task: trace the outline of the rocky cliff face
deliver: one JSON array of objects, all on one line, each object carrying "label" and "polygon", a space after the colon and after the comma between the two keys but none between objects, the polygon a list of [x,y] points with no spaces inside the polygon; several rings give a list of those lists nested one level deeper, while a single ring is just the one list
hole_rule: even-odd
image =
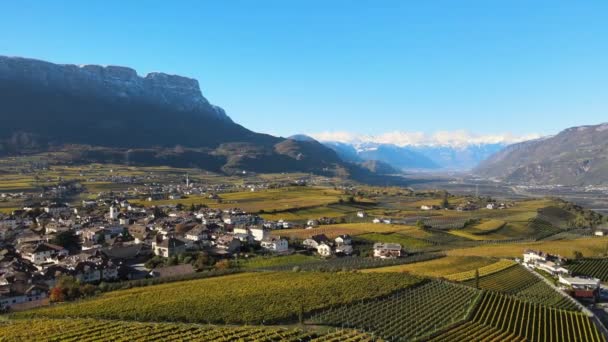
[{"label": "rocky cliff face", "polygon": [[569,128],[552,137],[524,142],[512,145],[495,154],[481,164],[475,169],[475,173],[480,175],[518,183],[552,184],[573,185],[591,185],[608,184],[608,123],[598,125]]},{"label": "rocky cliff face", "polygon": [[211,113],[222,120],[230,120],[221,108],[211,105],[202,94],[197,80],[185,77],[156,72],[150,73],[144,77],[139,76],[135,70],[127,67],[115,66],[85,65],[61,65],[33,59],[0,56],[0,80],[23,83],[37,86],[41,86],[55,90],[61,90],[74,94],[99,96],[119,100],[135,100],[158,105],[168,106],[175,110]]}]

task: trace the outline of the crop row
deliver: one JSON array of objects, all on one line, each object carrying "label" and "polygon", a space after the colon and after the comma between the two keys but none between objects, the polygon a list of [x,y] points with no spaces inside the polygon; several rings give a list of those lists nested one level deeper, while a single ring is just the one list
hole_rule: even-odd
[{"label": "crop row", "polygon": [[469,320],[461,324],[452,326],[428,341],[549,341],[606,341],[589,317],[579,312],[561,310],[527,302],[494,292],[486,292],[482,296]]},{"label": "crop row", "polygon": [[[569,300],[564,297],[540,279],[520,265],[515,265],[501,271],[479,278],[479,288],[508,294],[529,302],[567,310],[577,310],[577,307]],[[464,282],[465,284],[473,287],[477,286],[475,278]]]},{"label": "crop row", "polygon": [[503,270],[514,266],[515,264],[512,260],[502,259],[488,266],[480,267],[479,269],[466,271],[458,273],[453,274],[446,276],[447,279],[460,282],[475,278],[478,270],[480,277],[486,276]]},{"label": "crop row", "polygon": [[372,333],[387,340],[396,341],[417,339],[465,319],[479,295],[479,291],[461,285],[440,281],[430,281],[409,289],[399,291],[387,297],[361,301],[355,304],[336,306],[314,315],[310,318],[311,323],[340,327],[354,328]]},{"label": "crop row", "polygon": [[145,321],[229,324],[263,324],[296,322],[302,314],[335,305],[344,305],[358,300],[386,295],[420,282],[419,278],[396,273],[370,274],[347,272],[330,273],[314,272],[256,272],[213,278],[166,284],[105,293],[92,299],[14,314],[20,318],[63,318],[67,317]]},{"label": "crop row", "polygon": [[608,281],[608,259],[584,259],[574,261],[573,264],[569,265],[568,268],[572,273],[598,278],[603,281]]},{"label": "crop row", "polygon": [[36,319],[32,320],[15,320],[0,325],[0,341],[60,341],[65,342],[74,341],[93,342],[118,341],[122,342],[159,340],[164,341],[269,341],[303,341],[326,342],[349,341],[353,342],[378,341],[366,333],[348,329],[338,329],[325,333],[282,328],[246,326],[238,327],[205,326],[192,324],[170,323],[145,323],[121,321],[112,321],[89,319]]}]

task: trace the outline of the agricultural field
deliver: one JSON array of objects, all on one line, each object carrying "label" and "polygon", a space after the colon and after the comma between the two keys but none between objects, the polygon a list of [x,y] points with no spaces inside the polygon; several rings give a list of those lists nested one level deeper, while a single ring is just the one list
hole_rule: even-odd
[{"label": "agricultural field", "polygon": [[401,245],[403,249],[407,251],[417,250],[434,245],[426,240],[421,240],[397,233],[390,233],[386,234],[376,233],[365,233],[357,236],[357,240],[358,239],[372,243],[376,242],[393,243],[397,243]]},{"label": "agricultural field", "polygon": [[[404,228],[408,228],[407,226],[388,224],[358,223],[347,223],[343,224],[323,225],[308,229],[295,229],[279,230],[275,231],[275,235],[281,235],[290,238],[301,239],[305,239],[315,235],[324,234],[330,238],[334,238],[340,235],[347,234],[353,236],[369,233],[392,233],[403,230]],[[414,228],[420,230],[420,228]]]},{"label": "agricultural field", "polygon": [[[541,279],[520,265],[512,265],[503,270],[479,277],[479,288],[511,295],[530,303],[534,303],[565,310],[578,310],[573,301],[561,295],[547,284]],[[475,279],[469,279],[463,283],[475,288],[477,284]]]},{"label": "agricultural field", "polygon": [[258,323],[289,322],[297,320],[298,314],[384,295],[406,288],[419,282],[419,278],[396,273],[379,275],[355,273],[291,272],[264,272],[260,273],[250,273],[173,283],[106,293],[92,299],[15,314],[16,317],[31,318],[63,318],[67,317],[82,318],[199,323]]},{"label": "agricultural field", "polygon": [[482,297],[471,318],[464,323],[433,337],[432,341],[579,341],[606,341],[589,317],[580,312],[566,311],[526,302],[493,292],[486,292]]},{"label": "agricultural field", "polygon": [[496,259],[477,257],[460,257],[448,256],[442,258],[410,264],[384,267],[370,270],[365,270],[365,272],[372,272],[376,273],[389,272],[405,272],[421,276],[429,277],[448,278],[454,274],[459,274],[462,272],[469,272],[479,268],[487,267],[496,263]]},{"label": "agricultural field", "polygon": [[608,259],[602,258],[604,259],[589,259],[575,260],[570,264],[566,266],[568,270],[575,274],[594,277],[599,279],[604,282],[608,281]]},{"label": "agricultural field", "polygon": [[480,277],[487,276],[504,270],[511,267],[515,265],[514,261],[503,259],[489,265],[477,268],[474,270],[470,270],[464,271],[459,273],[451,274],[445,277],[450,280],[460,282],[475,278],[478,273]]},{"label": "agricultural field", "polygon": [[31,341],[87,341],[108,342],[112,341],[123,342],[159,340],[168,341],[220,341],[267,342],[277,341],[298,342],[304,341],[309,342],[340,341],[345,340],[355,342],[372,341],[371,335],[350,329],[316,330],[305,331],[301,329],[291,328],[244,326],[210,326],[193,324],[173,323],[147,323],[124,321],[85,319],[34,319],[32,320],[15,320],[0,324],[0,341],[12,342]]},{"label": "agricultural field", "polygon": [[491,257],[514,258],[521,257],[523,253],[526,249],[541,250],[547,253],[558,255],[569,258],[574,258],[576,252],[580,252],[586,257],[603,256],[606,252],[606,246],[608,242],[608,237],[588,237],[571,240],[545,241],[538,241],[482,245],[473,247],[454,249],[445,252],[449,255],[456,256],[474,256]]},{"label": "agricultural field", "polygon": [[311,262],[297,263],[299,262],[290,263],[286,263],[270,266],[263,266],[256,268],[257,270],[278,271],[293,271],[294,268],[303,271],[331,271],[329,272],[341,271],[364,270],[361,272],[366,272],[372,269],[390,267],[396,265],[400,265],[420,263],[428,260],[432,260],[444,257],[444,255],[439,253],[426,253],[422,254],[415,254],[400,258],[392,259],[384,259],[350,256],[352,257],[345,257],[333,258]]},{"label": "agricultural field", "polygon": [[430,281],[408,289],[399,291],[385,298],[378,298],[362,301],[348,305],[339,306],[314,314],[310,320],[313,324],[326,325],[340,327],[356,327],[370,332],[386,340],[395,341],[403,341],[416,340],[465,319],[472,308],[480,293],[479,291],[463,286],[440,281]]}]

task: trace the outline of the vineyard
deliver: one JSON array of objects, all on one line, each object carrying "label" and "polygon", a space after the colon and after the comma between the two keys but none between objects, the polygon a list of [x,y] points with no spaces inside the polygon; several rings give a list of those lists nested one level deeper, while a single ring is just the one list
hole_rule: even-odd
[{"label": "vineyard", "polygon": [[147,323],[85,319],[36,319],[32,320],[17,320],[4,324],[0,324],[0,341],[73,341],[122,342],[159,340],[160,341],[236,341],[267,342],[276,341],[299,342],[303,341],[312,342],[333,342],[344,341],[361,342],[374,340],[370,335],[350,329],[335,329],[329,332],[304,331],[299,329],[291,329],[247,326],[237,327],[225,327],[175,323]]},{"label": "vineyard", "polygon": [[273,271],[290,271],[296,268],[303,271],[335,271],[350,270],[367,269],[387,267],[398,265],[412,264],[440,258],[444,257],[444,254],[438,253],[427,253],[425,254],[417,254],[401,258],[389,259],[368,258],[352,256],[353,257],[344,257],[325,260],[319,260],[314,262],[298,263],[287,263],[280,265],[257,268],[260,270]]},{"label": "vineyard", "polygon": [[[514,265],[501,271],[479,278],[479,288],[508,294],[531,303],[540,304],[566,310],[577,310],[576,305],[570,300],[562,296],[542,280],[520,265]],[[463,283],[473,287],[476,287],[476,279],[471,279]]]},{"label": "vineyard", "polygon": [[409,289],[399,291],[387,297],[361,301],[350,305],[335,306],[312,316],[310,320],[312,323],[340,327],[356,327],[390,341],[415,340],[465,319],[479,295],[479,291],[463,286],[440,281],[430,281]]},{"label": "vineyard", "polygon": [[461,282],[472,279],[476,278],[476,272],[479,272],[479,276],[481,277],[496,273],[506,269],[515,265],[514,261],[503,259],[489,265],[481,267],[477,269],[453,274],[445,276],[446,279],[454,281]]},{"label": "vineyard", "polygon": [[608,281],[608,259],[584,259],[582,260],[575,260],[568,268],[572,273],[577,274],[598,278],[602,281]]},{"label": "vineyard", "polygon": [[493,292],[488,292],[483,295],[470,320],[464,324],[456,326],[433,338],[432,341],[563,341],[606,341],[600,333],[590,318],[579,312],[567,311],[552,308],[519,300]]},{"label": "vineyard", "polygon": [[428,277],[448,278],[453,274],[471,271],[480,268],[494,264],[496,260],[491,258],[471,257],[456,257],[450,256],[422,262],[421,262],[377,268],[368,270],[364,270],[364,272],[408,272],[416,275]]},{"label": "vineyard", "polygon": [[165,322],[250,324],[298,321],[298,314],[385,295],[420,282],[418,278],[397,273],[375,274],[354,273],[292,272],[258,272],[152,286],[106,293],[92,299],[14,314],[18,317],[36,317],[59,318],[69,317]]}]

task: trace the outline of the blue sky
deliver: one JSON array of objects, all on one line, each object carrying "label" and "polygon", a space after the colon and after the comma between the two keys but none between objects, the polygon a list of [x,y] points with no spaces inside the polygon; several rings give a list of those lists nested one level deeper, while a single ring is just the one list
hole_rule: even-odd
[{"label": "blue sky", "polygon": [[204,95],[211,101],[223,107],[234,120],[253,130],[286,136],[296,133],[343,132],[374,135],[397,131],[431,134],[438,131],[467,131],[473,134],[551,134],[569,126],[608,122],[608,27],[606,23],[608,1],[528,1],[522,0],[486,1],[295,1],[6,1],[0,13],[0,54],[38,58],[60,63],[125,65],[137,69],[140,74],[160,71],[198,78]]}]

